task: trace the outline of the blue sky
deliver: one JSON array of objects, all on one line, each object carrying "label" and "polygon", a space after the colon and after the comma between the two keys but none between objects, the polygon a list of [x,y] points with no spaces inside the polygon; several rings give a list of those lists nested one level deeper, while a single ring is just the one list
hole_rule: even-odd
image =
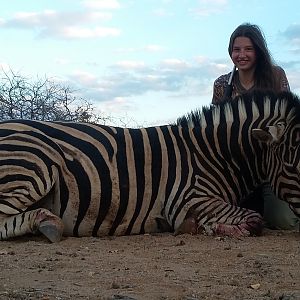
[{"label": "blue sky", "polygon": [[269,48],[276,63],[284,68],[288,77],[292,91],[300,94],[300,2],[296,0],[275,1],[253,0],[88,0],[53,0],[49,1],[35,0],[1,0],[0,5],[0,64],[4,70],[10,69],[27,77],[46,77],[61,81],[75,88],[82,97],[94,103],[99,113],[121,120],[121,125],[132,126],[148,126],[165,124],[194,109],[211,103],[213,81],[220,75],[228,72],[233,68],[227,52],[228,40],[233,30],[243,22],[249,22],[259,25],[265,34]]}]

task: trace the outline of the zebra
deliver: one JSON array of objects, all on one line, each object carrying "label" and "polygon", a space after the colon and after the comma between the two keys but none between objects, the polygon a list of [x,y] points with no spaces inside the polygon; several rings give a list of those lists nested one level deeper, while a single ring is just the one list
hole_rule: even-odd
[{"label": "zebra", "polygon": [[276,195],[281,199],[288,202],[295,213],[300,216],[300,153],[299,149],[300,127],[300,100],[294,93],[275,94],[267,92],[256,92],[239,96],[232,101],[200,109],[178,119],[176,124],[139,128],[124,128],[84,123],[35,121],[31,120],[8,120],[0,123],[0,239],[4,240],[28,234],[42,233],[50,242],[58,242],[65,236],[100,236],[142,234],[169,231],[175,233],[200,233],[237,236],[260,235],[263,228],[263,217],[256,211],[243,207],[243,199],[258,186],[266,182],[270,183]]}]

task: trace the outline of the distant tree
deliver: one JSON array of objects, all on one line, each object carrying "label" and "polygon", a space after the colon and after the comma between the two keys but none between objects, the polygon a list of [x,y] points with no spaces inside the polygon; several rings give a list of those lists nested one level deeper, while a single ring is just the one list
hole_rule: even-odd
[{"label": "distant tree", "polygon": [[0,79],[0,120],[15,119],[30,119],[46,121],[66,121],[102,123],[107,121],[107,117],[102,117],[96,114],[94,107],[89,101],[79,98],[74,95],[75,91],[68,86],[63,85],[53,81],[48,78],[43,79],[38,78],[34,81],[21,75],[15,74],[11,69],[8,73],[2,70],[2,76]]}]

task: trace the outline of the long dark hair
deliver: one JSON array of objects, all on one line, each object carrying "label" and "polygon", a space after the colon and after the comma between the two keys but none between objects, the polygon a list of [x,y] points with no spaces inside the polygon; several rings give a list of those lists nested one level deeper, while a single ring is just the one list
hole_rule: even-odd
[{"label": "long dark hair", "polygon": [[275,65],[273,61],[272,57],[268,49],[266,41],[263,33],[261,29],[256,25],[248,23],[244,23],[237,27],[231,35],[229,43],[228,50],[230,57],[232,56],[233,46],[234,40],[238,37],[245,37],[249,38],[252,42],[254,46],[256,53],[256,67],[255,72],[256,88],[266,90],[271,89],[277,91],[281,90],[275,73]]}]

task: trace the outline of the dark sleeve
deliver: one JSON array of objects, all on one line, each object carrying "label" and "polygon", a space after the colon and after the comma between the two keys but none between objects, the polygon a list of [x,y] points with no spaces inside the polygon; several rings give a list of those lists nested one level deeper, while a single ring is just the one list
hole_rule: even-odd
[{"label": "dark sleeve", "polygon": [[290,88],[289,84],[285,71],[282,69],[280,80],[281,85],[280,86],[282,91],[290,91]]},{"label": "dark sleeve", "polygon": [[215,80],[213,88],[213,91],[212,104],[216,104],[220,102],[223,98],[226,84],[227,80],[226,82],[228,76],[227,75],[223,75],[221,76]]},{"label": "dark sleeve", "polygon": [[278,84],[279,84],[279,90],[282,91],[290,91],[290,88],[288,80],[285,72],[281,67],[277,66],[276,65],[275,72],[276,76]]}]

